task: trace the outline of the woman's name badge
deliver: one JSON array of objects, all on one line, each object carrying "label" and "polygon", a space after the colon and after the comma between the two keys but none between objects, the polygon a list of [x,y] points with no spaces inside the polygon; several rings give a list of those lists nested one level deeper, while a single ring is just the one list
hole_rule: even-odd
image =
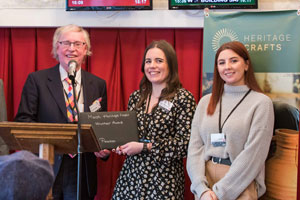
[{"label": "woman's name badge", "polygon": [[215,147],[219,147],[226,146],[226,141],[224,133],[212,133],[211,136],[211,144]]},{"label": "woman's name badge", "polygon": [[159,107],[160,107],[165,110],[169,112],[171,109],[173,105],[174,104],[169,101],[165,100],[159,102]]}]

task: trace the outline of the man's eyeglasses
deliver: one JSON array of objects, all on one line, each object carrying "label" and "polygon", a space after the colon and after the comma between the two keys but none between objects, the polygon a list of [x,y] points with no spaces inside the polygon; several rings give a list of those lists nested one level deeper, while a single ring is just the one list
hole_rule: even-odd
[{"label": "man's eyeglasses", "polygon": [[59,44],[63,46],[61,47],[67,48],[71,47],[72,43],[73,45],[76,49],[79,49],[83,47],[86,43],[84,42],[77,41],[73,42],[67,41],[58,41]]}]

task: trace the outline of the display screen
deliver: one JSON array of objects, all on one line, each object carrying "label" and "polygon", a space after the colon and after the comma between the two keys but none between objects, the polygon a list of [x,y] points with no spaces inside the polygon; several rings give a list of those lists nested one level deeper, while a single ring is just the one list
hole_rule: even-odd
[{"label": "display screen", "polygon": [[66,10],[69,11],[90,11],[109,10],[151,10],[152,8],[152,0],[66,0]]},{"label": "display screen", "polygon": [[258,5],[257,1],[259,0],[169,0],[169,9],[173,10],[182,9],[201,9],[205,8],[214,9],[258,9]]}]

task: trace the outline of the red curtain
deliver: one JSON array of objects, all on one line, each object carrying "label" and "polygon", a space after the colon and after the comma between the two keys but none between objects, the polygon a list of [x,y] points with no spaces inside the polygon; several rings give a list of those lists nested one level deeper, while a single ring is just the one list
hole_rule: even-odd
[{"label": "red curtain", "polygon": [[[197,102],[199,101],[201,90],[202,55],[203,33],[203,29],[151,29],[87,28],[90,34],[93,55],[88,58],[83,68],[92,73],[106,80],[108,93],[108,111],[126,110],[129,94],[138,89],[139,83],[142,76],[141,67],[144,49],[153,40],[165,39],[174,46],[178,56],[180,80],[185,88],[192,92]],[[0,78],[3,79],[7,106],[8,119],[12,121],[17,111],[23,86],[29,73],[54,66],[57,62],[51,56],[52,40],[55,28],[0,28]],[[95,200],[107,200],[111,198],[114,186],[125,157],[113,154],[107,162],[98,161],[98,193]],[[188,176],[186,174],[185,195],[185,199],[194,199],[189,189],[190,183]]]}]

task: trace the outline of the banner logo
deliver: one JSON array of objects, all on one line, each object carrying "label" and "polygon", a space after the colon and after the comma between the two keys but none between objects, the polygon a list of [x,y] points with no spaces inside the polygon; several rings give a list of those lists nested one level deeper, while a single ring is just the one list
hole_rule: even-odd
[{"label": "banner logo", "polygon": [[223,28],[216,32],[212,40],[212,49],[215,51],[217,51],[222,44],[226,42],[235,41],[239,41],[239,39],[237,35],[237,33],[232,30],[227,28]]}]

